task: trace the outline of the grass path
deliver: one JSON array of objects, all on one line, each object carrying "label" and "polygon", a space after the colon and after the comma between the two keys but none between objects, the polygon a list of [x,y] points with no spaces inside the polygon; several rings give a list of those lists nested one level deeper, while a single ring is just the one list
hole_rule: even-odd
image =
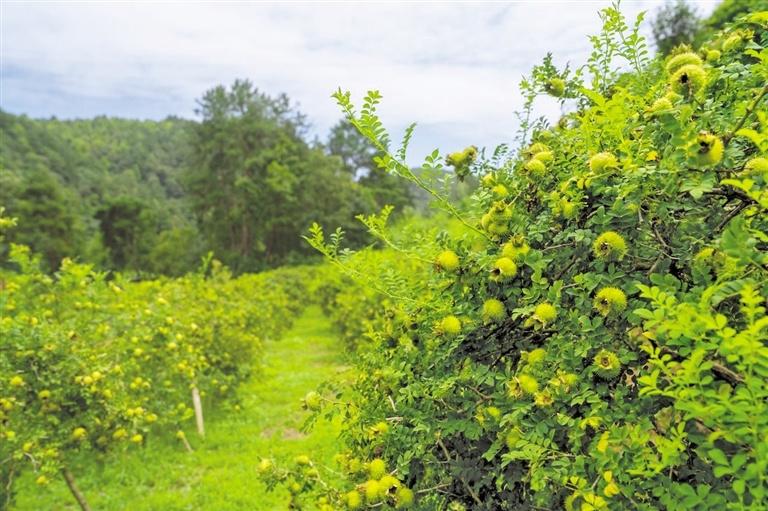
[{"label": "grass path", "polygon": [[[300,399],[310,390],[341,371],[341,347],[319,309],[312,306],[283,338],[266,343],[263,371],[241,389],[244,407],[241,412],[225,411],[206,417],[206,437],[204,441],[191,431],[186,432],[196,452],[188,454],[173,437],[151,438],[144,449],[108,455],[104,462],[86,461],[73,467],[79,485],[94,511],[207,510],[223,511],[256,510],[287,510],[287,492],[267,493],[255,475],[255,467],[261,457],[290,460],[298,454],[307,454],[317,461],[329,465],[336,452],[338,425],[320,421],[308,436],[299,432],[307,413],[301,410]],[[56,481],[43,490],[35,485],[31,474],[27,473],[20,482],[16,511],[73,510],[77,508],[63,481]]]}]

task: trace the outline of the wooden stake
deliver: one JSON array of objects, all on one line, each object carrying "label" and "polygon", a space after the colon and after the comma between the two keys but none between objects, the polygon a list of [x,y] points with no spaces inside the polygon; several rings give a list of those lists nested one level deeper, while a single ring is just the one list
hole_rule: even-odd
[{"label": "wooden stake", "polygon": [[74,477],[70,470],[66,467],[62,467],[61,471],[64,479],[72,494],[78,503],[82,511],[92,511],[84,496],[80,491],[76,484]]},{"label": "wooden stake", "polygon": [[200,395],[197,387],[193,387],[192,392],[193,405],[195,413],[197,427],[198,433],[201,437],[205,436],[204,422],[202,406]]}]

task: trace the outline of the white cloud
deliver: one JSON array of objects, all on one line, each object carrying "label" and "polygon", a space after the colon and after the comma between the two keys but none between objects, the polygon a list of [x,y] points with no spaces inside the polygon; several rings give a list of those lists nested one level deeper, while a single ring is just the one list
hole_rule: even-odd
[{"label": "white cloud", "polygon": [[[608,2],[526,2],[508,3],[227,3],[2,3],[2,108],[35,116],[88,116],[100,113],[160,118],[170,114],[192,117],[196,98],[212,86],[248,77],[262,90],[273,95],[283,91],[300,104],[321,137],[340,115],[329,94],[340,85],[359,97],[369,88],[377,88],[386,96],[381,110],[387,124],[398,130],[413,120],[425,125],[425,135],[416,139],[416,151],[422,153],[434,147],[473,142],[485,146],[511,140],[515,127],[514,111],[522,104],[517,88],[520,78],[550,50],[560,66],[570,59],[579,64],[589,51],[586,35],[599,30],[597,11]],[[655,10],[658,1],[624,2],[623,11],[632,18],[643,9]],[[543,109],[552,116],[558,111],[551,101]],[[710,12],[713,2],[701,4],[701,12]]]}]

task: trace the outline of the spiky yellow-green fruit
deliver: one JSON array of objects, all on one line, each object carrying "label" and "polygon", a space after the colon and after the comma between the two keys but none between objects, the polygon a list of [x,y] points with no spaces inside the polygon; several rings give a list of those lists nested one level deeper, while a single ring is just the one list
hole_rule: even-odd
[{"label": "spiky yellow-green fruit", "polygon": [[550,162],[554,159],[554,154],[550,151],[542,151],[537,153],[532,156],[532,160],[538,160],[546,164]]},{"label": "spiky yellow-green fruit", "polygon": [[517,384],[518,383],[521,390],[526,393],[531,394],[539,390],[539,386],[538,381],[533,377],[529,375],[525,374],[521,374],[516,377]]},{"label": "spiky yellow-green fruit", "polygon": [[727,53],[736,49],[740,47],[743,42],[743,36],[739,33],[735,33],[724,40],[722,46],[722,50]]},{"label": "spiky yellow-green fruit", "polygon": [[614,353],[605,349],[603,349],[596,354],[593,360],[594,371],[601,377],[607,379],[613,378],[618,375],[621,369],[621,364],[618,356]]},{"label": "spiky yellow-green fruit", "polygon": [[385,421],[380,421],[371,427],[371,433],[375,436],[386,434],[389,430],[389,424]]},{"label": "spiky yellow-green fruit", "polygon": [[663,114],[673,109],[673,105],[670,99],[666,97],[663,97],[656,100],[651,106],[648,111],[651,115],[655,116]]},{"label": "spiky yellow-green fruit", "polygon": [[564,219],[571,219],[575,218],[578,214],[580,203],[572,201],[566,198],[562,198],[558,203],[557,208]]},{"label": "spiky yellow-green fruit", "polygon": [[463,167],[468,165],[472,163],[475,159],[478,151],[476,146],[469,146],[462,151],[456,152],[449,154],[446,158],[446,163],[455,167]]},{"label": "spiky yellow-green fruit", "polygon": [[380,484],[377,480],[371,479],[364,483],[365,493],[366,502],[370,504],[378,503],[383,497],[382,489]]},{"label": "spiky yellow-green fruit", "polygon": [[546,358],[547,352],[544,348],[537,348],[527,352],[523,352],[521,358],[527,365],[531,366],[535,366],[539,364]]},{"label": "spiky yellow-green fruit", "polygon": [[505,257],[501,257],[495,261],[490,273],[490,278],[498,282],[506,281],[511,279],[517,274],[517,266],[512,259]]},{"label": "spiky yellow-green fruit", "polygon": [[540,142],[534,143],[525,150],[525,152],[528,156],[532,156],[538,153],[550,150],[548,146]]},{"label": "spiky yellow-green fruit", "polygon": [[711,49],[706,52],[706,58],[707,62],[713,63],[718,61],[719,60],[721,56],[721,52],[720,51],[715,49]]},{"label": "spiky yellow-green fruit", "polygon": [[114,431],[112,437],[116,440],[120,440],[127,437],[128,436],[128,432],[123,428],[118,428],[118,429]]},{"label": "spiky yellow-green fruit", "polygon": [[750,176],[757,175],[763,175],[768,173],[768,158],[762,157],[757,157],[752,159],[751,159],[745,164],[743,173]]},{"label": "spiky yellow-green fruit", "polygon": [[618,313],[624,310],[627,305],[627,301],[625,293],[622,290],[615,287],[604,287],[597,292],[594,301],[594,308],[602,315],[607,317],[607,316]]},{"label": "spiky yellow-green fruit", "polygon": [[461,332],[461,321],[457,317],[453,315],[449,315],[444,318],[440,321],[438,329],[440,333],[451,337],[457,335]]},{"label": "spiky yellow-green fruit", "polygon": [[671,75],[684,66],[689,65],[694,65],[701,66],[703,63],[701,59],[697,54],[690,52],[684,52],[671,57],[666,64],[666,71]]},{"label": "spiky yellow-green fruit", "polygon": [[388,495],[395,489],[400,488],[400,481],[392,475],[387,474],[382,477],[379,481],[381,488],[383,493]]},{"label": "spiky yellow-green fruit", "polygon": [[507,222],[513,218],[514,214],[514,209],[512,205],[508,204],[503,201],[495,201],[489,210],[488,214],[491,214],[491,222]]},{"label": "spiky yellow-green fruit", "polygon": [[557,317],[557,310],[554,305],[547,302],[543,302],[538,304],[534,310],[533,317],[540,323],[545,325],[550,323],[554,321]]},{"label": "spiky yellow-green fruit", "polygon": [[38,392],[38,398],[41,400],[46,400],[50,398],[51,396],[51,391],[49,390],[42,390]]},{"label": "spiky yellow-green fruit", "polygon": [[310,391],[304,396],[303,403],[305,408],[311,411],[315,411],[319,410],[321,406],[322,398],[318,393],[314,391]]},{"label": "spiky yellow-green fruit", "polygon": [[722,160],[724,152],[724,145],[721,139],[715,135],[703,132],[698,135],[695,147],[695,158],[696,162],[699,167],[706,167],[718,164]]},{"label": "spiky yellow-green fruit", "polygon": [[562,97],[565,91],[566,84],[564,80],[560,78],[553,78],[549,80],[546,86],[546,91],[551,95],[557,97]]},{"label": "spiky yellow-green fruit", "polygon": [[458,270],[460,265],[459,259],[456,253],[451,250],[445,250],[438,255],[435,262],[436,267],[441,270],[452,273]]},{"label": "spiky yellow-green fruit", "polygon": [[362,497],[358,491],[353,490],[345,494],[344,498],[346,506],[349,510],[359,510],[362,506]]},{"label": "spiky yellow-green fruit", "polygon": [[689,96],[694,94],[700,90],[706,85],[707,77],[705,69],[698,65],[689,64],[682,67],[675,72],[670,78],[670,84],[673,91],[684,96]]},{"label": "spiky yellow-green fruit", "polygon": [[618,163],[616,156],[609,152],[603,152],[593,155],[589,160],[589,167],[591,171],[598,174],[610,169],[617,167]]},{"label": "spiky yellow-green fruit", "polygon": [[368,466],[368,470],[370,477],[374,479],[378,479],[382,477],[386,472],[386,465],[385,461],[380,458],[375,458],[370,462]]},{"label": "spiky yellow-green fruit", "polygon": [[524,166],[525,170],[537,176],[543,175],[546,171],[546,165],[543,161],[536,159],[532,159],[526,162]]},{"label": "spiky yellow-green fruit", "polygon": [[484,302],[482,309],[482,313],[483,319],[486,323],[502,321],[506,316],[506,309],[503,303],[497,299],[489,299]]},{"label": "spiky yellow-green fruit", "polygon": [[72,435],[71,435],[74,440],[81,440],[85,438],[87,434],[87,432],[85,428],[81,427],[78,427],[73,430]]},{"label": "spiky yellow-green fruit", "polygon": [[43,486],[48,485],[50,481],[49,480],[45,475],[40,475],[35,481],[37,485]]},{"label": "spiky yellow-green fruit", "polygon": [[627,246],[623,237],[614,231],[607,231],[598,236],[593,245],[593,252],[596,257],[605,260],[615,259],[620,261],[627,254]]},{"label": "spiky yellow-green fruit", "polygon": [[404,486],[401,486],[397,491],[395,495],[396,509],[406,509],[412,506],[414,502],[415,498],[414,493],[411,489]]},{"label": "spiky yellow-green fruit", "polygon": [[143,435],[139,434],[135,434],[131,437],[130,441],[134,443],[138,444],[142,443],[143,439]]},{"label": "spiky yellow-green fruit", "polygon": [[492,188],[496,183],[496,177],[493,173],[489,173],[484,175],[481,179],[481,185],[487,188]]},{"label": "spiky yellow-green fruit", "polygon": [[262,474],[264,474],[270,472],[273,468],[274,467],[273,463],[270,459],[264,458],[262,459],[261,459],[257,467],[258,472]]},{"label": "spiky yellow-green fruit", "polygon": [[496,198],[504,198],[508,196],[509,194],[507,187],[502,184],[498,184],[493,187],[491,191]]},{"label": "spiky yellow-green fruit", "polygon": [[505,443],[508,448],[512,449],[516,447],[522,436],[522,432],[519,428],[515,427],[508,432],[505,436]]},{"label": "spiky yellow-green fruit", "polygon": [[12,387],[20,387],[24,385],[25,384],[24,379],[20,376],[16,375],[16,376],[11,377],[9,382]]},{"label": "spiky yellow-green fruit", "polygon": [[492,222],[488,224],[486,229],[488,233],[496,237],[500,237],[508,233],[509,227],[507,223],[503,221],[499,221],[497,222]]},{"label": "spiky yellow-green fruit", "polygon": [[294,458],[295,463],[300,466],[306,466],[310,465],[311,461],[308,455],[299,455]]},{"label": "spiky yellow-green fruit", "polygon": [[522,235],[516,235],[503,245],[502,250],[502,256],[513,260],[514,261],[527,254],[530,250],[529,246]]},{"label": "spiky yellow-green fruit", "polygon": [[534,404],[539,407],[544,408],[551,406],[555,402],[551,394],[547,389],[543,391],[534,393]]}]

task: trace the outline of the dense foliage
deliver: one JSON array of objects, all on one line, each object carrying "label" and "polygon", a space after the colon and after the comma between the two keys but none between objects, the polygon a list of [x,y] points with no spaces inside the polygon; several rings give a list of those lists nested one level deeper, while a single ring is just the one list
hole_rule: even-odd
[{"label": "dense foliage", "polygon": [[[371,91],[358,111],[345,92],[335,96],[351,122],[383,152],[378,164],[424,189],[463,226],[465,233],[395,241],[383,216],[365,218],[369,231],[392,249],[394,257],[376,260],[341,249],[340,231],[328,237],[316,226],[309,241],[367,293],[377,294],[385,311],[358,352],[358,376],[351,389],[327,387],[307,396],[306,408],[343,417],[349,451],[338,458],[350,481],[347,487],[327,489],[308,459],[296,460],[295,467],[276,467],[267,459],[259,467],[267,481],[288,483],[297,500],[318,498],[322,509],[415,506],[420,509],[560,509],[588,511],[608,509],[765,509],[768,504],[768,320],[768,118],[765,113],[768,77],[768,12],[750,13],[696,50],[678,47],[666,60],[650,60],[643,39],[614,6],[601,12],[603,31],[590,39],[595,47],[585,67],[557,70],[549,58],[522,83],[527,98],[520,152],[511,155],[501,147],[491,159],[480,158],[474,147],[448,156],[458,175],[476,174],[483,184],[468,203],[454,203],[422,176],[443,168],[437,151],[426,159],[423,173],[416,174],[403,162],[413,126],[395,152],[375,109],[382,96]],[[554,128],[531,118],[532,105],[539,94],[554,95],[572,109]],[[394,272],[396,259],[409,259],[420,271]]]}]

